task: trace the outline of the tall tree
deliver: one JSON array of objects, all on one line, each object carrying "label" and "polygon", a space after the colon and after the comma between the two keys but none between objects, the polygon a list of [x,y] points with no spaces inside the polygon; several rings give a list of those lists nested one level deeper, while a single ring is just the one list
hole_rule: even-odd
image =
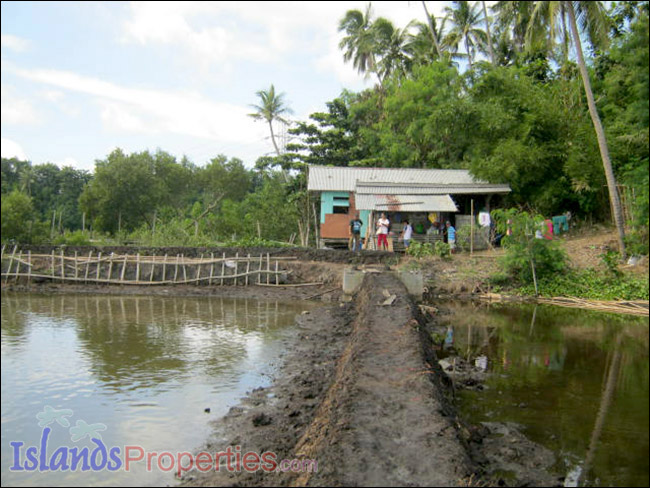
[{"label": "tall tree", "polygon": [[486,28],[487,39],[487,43],[491,61],[493,66],[496,66],[496,59],[493,47],[490,28],[490,23],[488,15],[485,1],[481,1],[483,11]]},{"label": "tall tree", "polygon": [[372,15],[371,6],[369,3],[364,13],[358,10],[349,10],[341,20],[338,27],[339,32],[344,31],[346,35],[342,39],[339,44],[339,48],[344,50],[344,61],[348,63],[351,59],[353,66],[360,74],[364,74],[367,78],[371,73],[376,73],[376,50],[375,33],[372,29]]},{"label": "tall tree", "polygon": [[253,104],[250,106],[256,109],[255,113],[247,114],[251,117],[257,120],[264,120],[268,123],[271,136],[271,140],[277,155],[280,156],[281,152],[277,144],[276,137],[273,128],[273,122],[278,121],[286,124],[290,123],[282,116],[293,113],[291,109],[286,104],[284,99],[285,93],[276,93],[273,83],[268,90],[261,90],[256,93],[260,100],[260,105]]},{"label": "tall tree", "polygon": [[377,68],[377,72],[382,88],[386,79],[394,74],[404,77],[410,72],[412,61],[409,51],[410,38],[409,29],[414,23],[413,21],[407,25],[404,29],[397,28],[388,20],[380,17],[373,25],[374,36],[377,48],[376,49],[378,55]]},{"label": "tall tree", "polygon": [[591,43],[596,46],[604,46],[608,41],[609,22],[602,1],[537,1],[535,5],[527,37],[532,40],[539,33],[538,26],[545,26],[544,31],[550,40],[554,40],[558,31],[558,21],[568,22],[574,44],[579,69],[581,76],[590,114],[596,135],[607,182],[610,200],[616,226],[619,247],[622,258],[626,257],[624,221],[620,199],[618,192],[616,178],[614,174],[605,133],[596,105],[584,57],[580,35],[580,31],[586,34]]},{"label": "tall tree", "polygon": [[454,1],[454,8],[445,7],[445,11],[452,22],[453,26],[448,36],[449,40],[457,44],[463,42],[466,52],[470,71],[473,69],[472,60],[477,52],[484,52],[487,41],[486,33],[478,27],[482,21],[481,15],[478,4],[467,1]]},{"label": "tall tree", "polygon": [[437,58],[440,59],[442,58],[442,51],[440,45],[438,32],[436,31],[435,18],[429,13],[428,9],[424,0],[422,0],[423,7],[425,11],[426,19],[427,17],[427,22],[433,43],[437,54]]}]

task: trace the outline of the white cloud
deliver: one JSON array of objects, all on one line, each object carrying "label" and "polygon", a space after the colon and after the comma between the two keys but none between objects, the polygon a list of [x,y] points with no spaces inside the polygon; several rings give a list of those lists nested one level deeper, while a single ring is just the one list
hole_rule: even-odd
[{"label": "white cloud", "polygon": [[[341,69],[334,61],[335,57],[339,59],[343,56],[338,48],[338,23],[348,9],[358,9],[365,11],[366,2],[327,1],[323,2],[185,2],[135,2],[131,4],[130,18],[123,23],[123,41],[143,44],[157,44],[181,46],[203,65],[218,62],[225,63],[240,60],[268,63],[283,60],[290,62],[301,54],[322,52],[327,49],[328,54],[312,58],[321,69],[330,65],[345,83],[351,79],[359,80],[359,76]],[[425,18],[418,2],[377,2],[373,3],[373,17],[385,16],[398,26],[403,27],[414,18]]]},{"label": "white cloud", "polygon": [[5,138],[1,138],[0,143],[0,147],[1,157],[7,159],[16,158],[24,161],[28,160],[27,156],[23,149],[19,144],[12,140]]},{"label": "white cloud", "polygon": [[171,133],[191,136],[231,143],[249,143],[259,141],[264,135],[264,130],[247,115],[248,109],[227,103],[215,102],[196,93],[134,88],[127,87],[66,71],[54,70],[26,70],[5,64],[5,68],[25,79],[93,96],[100,108],[100,115],[109,130],[127,133],[139,133],[158,134]]},{"label": "white cloud", "polygon": [[24,52],[28,50],[30,44],[28,40],[13,35],[5,34],[1,34],[1,47],[9,49],[18,52]]},{"label": "white cloud", "polygon": [[8,85],[2,84],[0,89],[2,102],[0,111],[2,124],[19,125],[33,125],[40,123],[40,118],[31,101],[25,98],[16,95],[14,88]]}]

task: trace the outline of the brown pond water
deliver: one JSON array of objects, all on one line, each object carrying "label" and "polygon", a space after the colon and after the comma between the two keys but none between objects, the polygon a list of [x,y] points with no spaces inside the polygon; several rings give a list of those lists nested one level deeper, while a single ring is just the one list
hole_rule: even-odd
[{"label": "brown pond water", "polygon": [[[88,471],[56,469],[39,473],[42,467],[58,467],[55,452],[62,447],[82,449],[87,446],[90,457],[98,445],[90,440],[97,434],[107,449],[135,444],[149,451],[191,451],[201,446],[211,431],[209,422],[224,414],[250,389],[270,385],[270,375],[282,354],[284,341],[292,331],[296,315],[315,306],[306,302],[288,303],[238,299],[163,297],[17,294],[2,292],[2,486],[164,485],[174,483],[173,475],[156,469],[148,473],[140,462],[132,472],[106,469],[94,471],[92,462]],[[44,464],[40,461],[42,436],[45,428],[50,428]],[[102,468],[102,457],[97,454],[94,467]],[[38,463],[29,460],[29,447],[34,447],[32,456]]]},{"label": "brown pond water", "polygon": [[567,475],[565,486],[649,486],[649,380],[648,319],[547,306],[519,305],[490,305],[457,302],[444,304],[443,310],[451,312],[440,316],[440,323],[447,326],[447,348],[452,346],[458,354],[488,372],[484,390],[461,390],[457,396],[461,414],[473,422],[508,421],[520,423],[526,436],[553,450],[557,458],[557,470]]}]

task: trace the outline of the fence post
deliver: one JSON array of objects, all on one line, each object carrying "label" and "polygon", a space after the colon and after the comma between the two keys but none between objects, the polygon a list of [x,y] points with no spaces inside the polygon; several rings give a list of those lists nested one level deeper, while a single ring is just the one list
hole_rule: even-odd
[{"label": "fence post", "polygon": [[245,275],[245,286],[248,286],[249,284],[249,279],[250,261],[250,254],[251,253],[247,254],[246,277]]},{"label": "fence post", "polygon": [[102,252],[100,251],[98,255],[97,265],[96,276],[96,282],[99,282],[100,279],[101,263]]},{"label": "fence post", "polygon": [[222,261],[221,276],[220,285],[223,286],[224,284],[225,266],[226,253],[224,252],[222,257]]}]

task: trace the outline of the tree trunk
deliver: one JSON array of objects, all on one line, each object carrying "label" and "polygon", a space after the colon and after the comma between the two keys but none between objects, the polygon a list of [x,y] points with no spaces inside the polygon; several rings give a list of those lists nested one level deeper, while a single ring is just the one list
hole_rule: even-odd
[{"label": "tree trunk", "polygon": [[278,147],[276,142],[271,120],[268,121],[271,137],[272,143],[275,149],[277,156],[280,156],[281,154]]},{"label": "tree trunk", "polygon": [[619,248],[622,259],[626,259],[624,224],[620,199],[618,193],[616,180],[611,163],[607,142],[603,127],[597,111],[588,73],[585,63],[573,6],[571,2],[566,2],[570,26],[575,45],[578,63],[587,99],[589,111],[596,133],[601,156],[605,172],[610,199],[618,235],[618,240]]},{"label": "tree trunk", "polygon": [[431,34],[438,58],[440,61],[442,58],[442,54],[434,27],[432,19],[428,11],[426,4],[424,0],[422,2],[424,8],[428,23]]},{"label": "tree trunk", "polygon": [[465,36],[465,45],[468,57],[469,69],[471,72],[473,68],[472,65],[472,59],[469,44],[467,36]]},{"label": "tree trunk", "polygon": [[489,22],[486,5],[486,1],[482,1],[482,6],[485,20],[487,37],[488,45],[489,52],[491,60],[493,66],[496,66],[496,60],[492,44],[490,28]]}]

